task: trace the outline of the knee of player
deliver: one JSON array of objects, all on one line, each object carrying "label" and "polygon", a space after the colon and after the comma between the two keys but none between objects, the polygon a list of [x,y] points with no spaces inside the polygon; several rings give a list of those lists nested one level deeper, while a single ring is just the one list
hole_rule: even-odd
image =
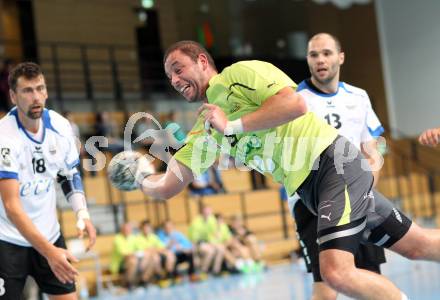
[{"label": "knee of player", "polygon": [[341,268],[336,265],[332,265],[323,263],[325,264],[321,264],[320,269],[322,279],[331,287],[336,290],[341,292],[345,291],[350,290],[350,286],[352,281],[350,278],[350,270],[347,270],[347,268]]}]

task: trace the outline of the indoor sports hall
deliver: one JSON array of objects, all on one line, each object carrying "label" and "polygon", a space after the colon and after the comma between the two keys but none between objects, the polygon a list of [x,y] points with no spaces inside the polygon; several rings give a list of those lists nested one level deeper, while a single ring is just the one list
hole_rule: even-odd
[{"label": "indoor sports hall", "polygon": [[[188,86],[177,86],[164,70],[164,55],[169,46],[181,40],[193,40],[203,46],[212,56],[219,72],[236,62],[254,60],[269,62],[284,72],[297,84],[313,80],[313,69],[310,65],[309,41],[316,33],[327,32],[338,39],[340,51],[345,53],[338,88],[352,94],[341,82],[348,83],[367,92],[366,96],[382,130],[376,137],[370,129],[380,156],[376,189],[391,201],[393,205],[419,225],[433,229],[440,228],[440,146],[427,146],[418,137],[428,129],[438,130],[437,143],[440,137],[440,107],[437,88],[440,23],[438,16],[440,2],[433,0],[296,0],[0,0],[0,116],[5,118],[14,107],[11,101],[8,77],[13,67],[24,61],[37,62],[43,70],[48,94],[46,108],[55,110],[69,120],[76,138],[80,163],[79,167],[90,218],[97,231],[96,244],[87,250],[87,237],[78,238],[77,215],[59,187],[56,212],[68,249],[79,261],[72,264],[79,273],[75,280],[77,299],[153,299],[157,300],[184,299],[312,299],[314,278],[306,269],[307,254],[297,235],[297,225],[285,189],[272,178],[251,170],[238,159],[222,156],[189,186],[168,200],[158,200],[138,190],[127,191],[116,188],[109,179],[109,164],[118,153],[129,150],[148,155],[156,173],[167,171],[167,160],[197,132],[193,129],[201,102],[188,102],[183,98]],[[438,300],[440,293],[440,263],[410,260],[386,249],[386,262],[380,265],[382,274],[411,300]],[[345,105],[347,117],[342,119],[329,99],[337,93],[322,98],[333,111],[324,117],[325,122],[337,128],[345,119],[358,126],[349,104]],[[118,249],[117,238],[145,236],[147,246],[128,251]],[[23,292],[23,299],[50,299],[29,276]],[[0,300],[2,295],[5,274],[0,272]],[[133,273],[128,274],[128,257],[134,260]],[[312,86],[311,92],[323,96],[322,89]],[[353,299],[340,293],[336,299]],[[239,110],[241,104],[235,104],[231,111]],[[2,159],[7,156],[0,143]]]}]

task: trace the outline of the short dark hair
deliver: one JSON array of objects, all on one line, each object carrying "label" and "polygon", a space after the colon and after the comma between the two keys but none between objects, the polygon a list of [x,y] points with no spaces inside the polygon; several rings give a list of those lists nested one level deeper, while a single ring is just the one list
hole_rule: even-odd
[{"label": "short dark hair", "polygon": [[195,62],[197,62],[198,57],[201,53],[202,54],[206,55],[208,60],[209,65],[216,71],[217,71],[214,60],[213,59],[209,52],[200,44],[194,41],[188,40],[184,40],[175,43],[168,47],[164,55],[163,62],[164,63],[170,54],[175,51],[178,50],[180,51],[189,57]]},{"label": "short dark hair", "polygon": [[37,64],[32,62],[24,62],[19,64],[12,69],[9,74],[8,79],[9,88],[15,92],[17,87],[17,82],[20,77],[24,77],[28,80],[33,79],[43,74],[41,67]]},{"label": "short dark hair", "polygon": [[339,52],[343,52],[340,40],[334,35],[326,32],[320,32],[322,33],[318,33],[312,36],[313,37],[309,39],[309,42],[314,39],[321,35],[326,35],[330,37],[330,38],[334,40],[336,47]]}]

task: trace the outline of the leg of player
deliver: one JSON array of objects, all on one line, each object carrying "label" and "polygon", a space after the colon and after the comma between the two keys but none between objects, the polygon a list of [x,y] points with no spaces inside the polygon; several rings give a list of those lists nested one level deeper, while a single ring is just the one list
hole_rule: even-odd
[{"label": "leg of player", "polygon": [[402,300],[402,293],[395,285],[384,276],[365,270],[359,269],[355,267],[354,258],[353,254],[347,251],[335,249],[322,250],[319,256],[321,275],[327,284],[336,290],[356,299],[377,299]]},{"label": "leg of player", "polygon": [[313,283],[311,300],[336,300],[337,298],[338,293],[324,282],[315,282]]},{"label": "leg of player", "polygon": [[317,243],[317,217],[313,215],[301,201],[302,200],[297,200],[292,211],[296,223],[296,227],[299,243],[307,270],[307,271],[312,273],[314,282],[312,288],[312,293],[311,300],[337,300],[338,293],[324,282],[321,276],[319,268],[319,247]]},{"label": "leg of player", "polygon": [[78,299],[77,296],[76,292],[73,292],[73,293],[61,295],[48,295],[49,299],[52,300],[74,300]]},{"label": "leg of player", "polygon": [[408,232],[398,241],[394,245],[390,247],[390,249],[410,259],[419,260],[419,259],[435,261],[440,261],[440,229],[429,229],[423,228],[419,226],[413,222]]}]

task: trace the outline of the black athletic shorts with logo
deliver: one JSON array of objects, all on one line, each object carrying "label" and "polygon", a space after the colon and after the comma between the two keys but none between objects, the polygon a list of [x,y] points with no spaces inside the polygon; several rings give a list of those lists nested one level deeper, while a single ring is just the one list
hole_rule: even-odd
[{"label": "black athletic shorts with logo", "polygon": [[[75,287],[74,283],[68,283],[64,284],[58,280],[50,268],[46,259],[38,252],[34,248],[21,246],[10,243],[4,241],[0,241],[0,278],[3,279],[3,286],[0,290],[5,294],[0,295],[0,299],[7,299],[16,300],[22,298],[22,292],[28,275],[32,276],[35,280],[42,292],[51,295],[60,295],[75,292]],[[57,247],[66,249],[66,245],[62,234],[54,244]]]},{"label": "black athletic shorts with logo", "polygon": [[372,188],[373,178],[367,161],[359,150],[344,137],[338,136],[332,144],[323,152],[315,163],[314,168],[306,179],[297,190],[301,199],[310,212],[317,217],[317,238],[320,251],[328,249],[338,249],[357,254],[360,243],[372,242],[378,246],[389,247],[403,237],[410,228],[411,221],[380,193]]},{"label": "black athletic shorts with logo", "polygon": [[[297,234],[301,250],[306,266],[308,272],[313,274],[314,282],[323,282],[322,278],[320,274],[319,259],[319,246],[317,242],[317,217],[311,213],[301,201],[297,201],[294,206],[293,213],[295,219]],[[355,255],[355,265],[360,268],[372,271],[381,274],[380,264],[385,263],[386,261],[383,247],[376,246],[371,243],[364,244],[360,244],[358,251]]]}]

